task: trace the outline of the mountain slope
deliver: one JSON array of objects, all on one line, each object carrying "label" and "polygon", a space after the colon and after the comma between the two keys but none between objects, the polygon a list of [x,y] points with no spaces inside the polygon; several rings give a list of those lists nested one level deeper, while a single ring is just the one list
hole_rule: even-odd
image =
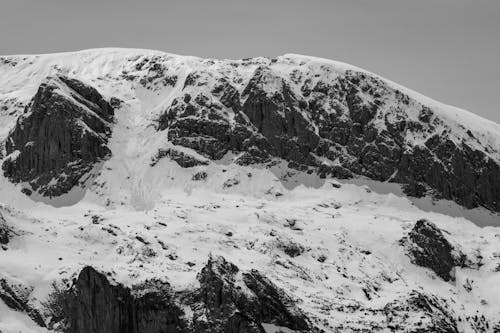
[{"label": "mountain slope", "polygon": [[[248,332],[301,331],[494,332],[500,328],[500,295],[490,288],[499,281],[500,126],[462,110],[446,106],[361,69],[333,61],[298,55],[238,60],[201,59],[146,50],[102,49],[60,54],[0,57],[0,138],[4,173],[0,177],[0,245],[0,306],[0,331],[39,331],[68,328],[68,332],[80,332],[84,326],[107,332],[129,329],[133,332],[200,332],[207,331]],[[480,228],[464,218],[438,213],[440,206],[478,217],[474,222],[496,225]],[[89,304],[100,304],[96,315],[89,315]],[[425,210],[422,203],[433,201],[437,204]],[[106,291],[103,295],[93,292],[97,287]]]},{"label": "mountain slope", "polygon": [[[431,103],[427,105],[411,93],[369,73],[338,63],[304,56],[288,55],[274,59],[261,58],[236,61],[207,60],[148,52],[109,50],[49,56],[5,57],[3,61],[5,112],[11,117],[17,112],[8,105],[27,105],[30,94],[24,98],[8,98],[34,88],[33,83],[49,74],[72,76],[92,84],[112,97],[140,104],[142,110],[148,109],[146,118],[161,131],[168,130],[168,140],[174,144],[190,148],[213,160],[221,159],[228,151],[244,154],[234,161],[240,164],[264,162],[273,157],[283,158],[301,169],[313,167],[322,173],[344,178],[361,175],[377,180],[401,183],[409,194],[420,196],[430,193],[446,199],[451,199],[468,208],[481,207],[500,212],[500,194],[496,185],[500,179],[499,126],[463,111],[456,117],[456,110]],[[31,80],[28,84],[22,81],[27,74]]]}]

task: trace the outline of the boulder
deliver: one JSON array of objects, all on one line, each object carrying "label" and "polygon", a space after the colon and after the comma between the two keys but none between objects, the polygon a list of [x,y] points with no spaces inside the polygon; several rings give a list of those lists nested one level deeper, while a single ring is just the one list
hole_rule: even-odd
[{"label": "boulder", "polygon": [[454,281],[454,267],[464,267],[467,259],[465,255],[459,250],[453,247],[444,235],[442,231],[431,222],[423,219],[417,221],[407,238],[402,239],[402,243],[406,244],[408,249],[409,254],[413,263],[420,266],[428,268],[435,272],[441,278],[446,281]]}]

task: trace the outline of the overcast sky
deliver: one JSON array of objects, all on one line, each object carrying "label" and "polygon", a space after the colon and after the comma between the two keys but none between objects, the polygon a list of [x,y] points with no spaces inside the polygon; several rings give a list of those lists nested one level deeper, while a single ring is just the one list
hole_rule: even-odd
[{"label": "overcast sky", "polygon": [[275,56],[286,53],[297,53],[317,56],[343,61],[367,69],[443,102],[464,108],[500,123],[500,0],[278,0],[182,0],[176,1],[156,0],[0,0],[0,54],[41,53],[76,50],[100,47],[132,47],[156,49],[173,53],[222,58],[238,58],[254,56]]}]

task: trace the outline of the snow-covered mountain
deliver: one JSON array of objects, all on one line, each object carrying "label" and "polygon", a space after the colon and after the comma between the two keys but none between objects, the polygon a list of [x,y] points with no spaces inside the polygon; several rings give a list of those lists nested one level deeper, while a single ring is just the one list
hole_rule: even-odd
[{"label": "snow-covered mountain", "polygon": [[359,68],[329,60],[290,54],[271,59],[214,60],[133,49],[99,49],[71,53],[0,57],[0,244],[0,332],[278,332],[500,332],[500,293],[494,289],[500,279],[500,126],[466,111],[444,105]]}]

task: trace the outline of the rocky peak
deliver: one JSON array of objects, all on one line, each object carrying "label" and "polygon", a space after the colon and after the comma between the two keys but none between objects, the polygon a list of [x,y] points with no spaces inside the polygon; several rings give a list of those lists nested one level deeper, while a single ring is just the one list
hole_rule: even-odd
[{"label": "rocky peak", "polygon": [[10,133],[6,143],[6,151],[9,155],[3,165],[4,174],[15,182],[29,182],[31,189],[48,196],[56,196],[67,192],[78,183],[79,179],[86,173],[90,171],[95,163],[112,153],[106,145],[111,132],[111,122],[113,118],[113,108],[95,89],[75,79],[62,76],[57,77],[49,77],[43,82],[22,116],[18,120],[15,127]]}]

